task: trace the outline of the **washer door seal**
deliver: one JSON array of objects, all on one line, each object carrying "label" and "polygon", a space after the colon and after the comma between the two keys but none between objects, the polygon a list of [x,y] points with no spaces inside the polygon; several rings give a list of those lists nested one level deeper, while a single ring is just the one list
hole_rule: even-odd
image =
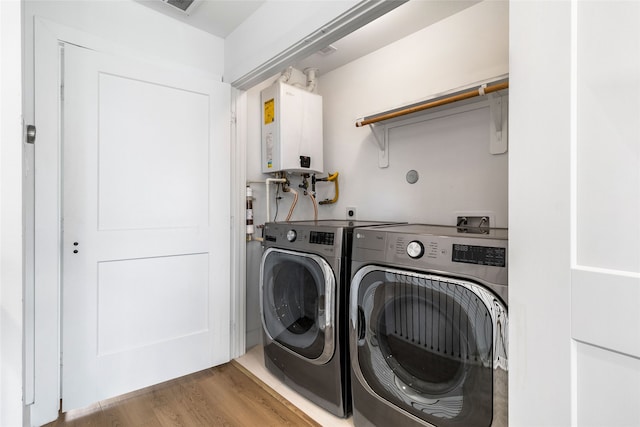
[{"label": "washer door seal", "polygon": [[335,348],[334,324],[335,314],[335,277],[331,268],[325,259],[317,255],[272,248],[266,250],[262,257],[260,285],[262,319],[264,331],[271,340],[281,347],[294,354],[315,364],[324,364],[332,358]]}]

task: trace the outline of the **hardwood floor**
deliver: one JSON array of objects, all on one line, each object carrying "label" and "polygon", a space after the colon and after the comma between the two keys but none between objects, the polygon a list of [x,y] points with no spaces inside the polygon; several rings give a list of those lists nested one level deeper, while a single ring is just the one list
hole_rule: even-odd
[{"label": "hardwood floor", "polygon": [[233,361],[226,364],[99,403],[88,409],[61,414],[60,418],[44,427],[92,426],[242,426],[321,426],[279,395],[239,364]]}]

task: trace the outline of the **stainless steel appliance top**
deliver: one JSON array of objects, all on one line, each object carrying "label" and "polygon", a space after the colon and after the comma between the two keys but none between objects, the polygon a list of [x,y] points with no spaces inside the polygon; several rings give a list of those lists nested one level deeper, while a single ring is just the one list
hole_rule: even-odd
[{"label": "stainless steel appliance top", "polygon": [[508,228],[486,228],[482,230],[486,233],[474,233],[463,231],[466,227],[460,227],[443,225],[423,224],[406,224],[394,224],[382,226],[378,228],[387,232],[393,232],[409,234],[430,235],[454,237],[466,237],[474,239],[489,239],[508,240]]},{"label": "stainless steel appliance top", "polygon": [[422,224],[398,224],[387,226],[358,228],[354,232],[352,261],[359,264],[358,267],[365,264],[380,264],[475,279],[482,282],[506,286],[508,282],[508,229],[488,229],[485,234],[462,233],[457,227]]},{"label": "stainless steel appliance top", "polygon": [[293,226],[314,226],[325,227],[348,228],[369,226],[373,226],[394,224],[396,222],[388,221],[377,221],[355,220],[327,219],[325,220],[310,220],[298,221],[280,222],[276,224],[287,224]]},{"label": "stainless steel appliance top", "polygon": [[343,254],[343,241],[345,237],[345,231],[361,227],[386,225],[390,222],[370,221],[331,220],[277,222],[265,223],[263,242],[265,248],[274,247],[303,252],[320,254],[326,257],[337,257],[350,254]]}]

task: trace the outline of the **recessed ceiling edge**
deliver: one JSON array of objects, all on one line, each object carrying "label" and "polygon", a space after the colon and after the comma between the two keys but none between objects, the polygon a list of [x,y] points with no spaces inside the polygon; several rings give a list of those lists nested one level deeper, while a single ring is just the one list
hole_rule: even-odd
[{"label": "recessed ceiling edge", "polygon": [[352,8],[317,30],[248,73],[232,82],[231,86],[241,90],[246,90],[302,59],[326,47],[332,43],[401,5],[409,0],[389,1],[362,1]]}]

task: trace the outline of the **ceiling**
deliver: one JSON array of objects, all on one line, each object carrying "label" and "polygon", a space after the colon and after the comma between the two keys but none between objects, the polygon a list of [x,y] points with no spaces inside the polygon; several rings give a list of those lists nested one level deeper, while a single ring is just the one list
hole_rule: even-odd
[{"label": "ceiling", "polygon": [[337,49],[331,54],[316,53],[297,63],[295,67],[302,70],[306,68],[318,68],[317,75],[321,75],[418,31],[477,3],[482,0],[467,1],[463,0],[454,1],[444,0],[411,0],[330,45]]},{"label": "ceiling", "polygon": [[135,0],[140,3],[166,15],[219,37],[225,38],[262,5],[266,0],[195,0],[186,13],[162,0]]},{"label": "ceiling", "polygon": [[[391,43],[471,6],[482,0],[410,0],[385,15],[331,44],[331,54],[316,53],[294,65],[297,69],[318,68],[317,75],[321,75]],[[227,36],[261,6],[265,3],[265,0],[195,0],[186,13],[162,0],[135,0],[161,13],[222,38]],[[180,2],[190,0],[170,0]]]}]

